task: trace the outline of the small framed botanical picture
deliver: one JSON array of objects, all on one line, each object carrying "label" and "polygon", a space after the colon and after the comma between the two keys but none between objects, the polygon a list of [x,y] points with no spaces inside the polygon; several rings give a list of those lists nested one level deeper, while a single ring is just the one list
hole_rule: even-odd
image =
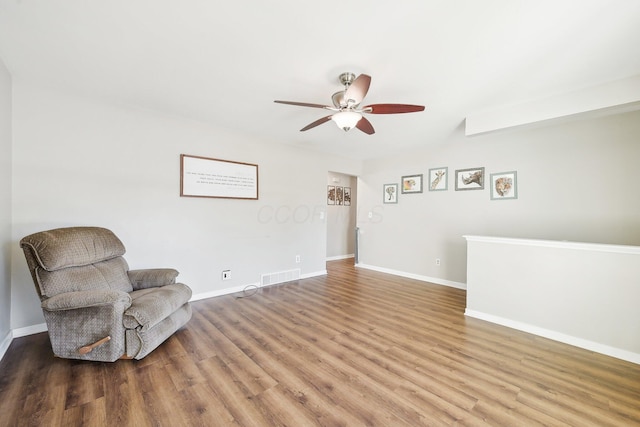
[{"label": "small framed botanical picture", "polygon": [[462,169],[455,171],[455,180],[456,178],[455,187],[455,191],[466,190],[477,190],[484,189],[485,171],[485,167],[480,167],[476,168]]},{"label": "small framed botanical picture", "polygon": [[327,204],[330,205],[335,205],[336,203],[336,187],[334,186],[329,186],[331,185],[327,186]]},{"label": "small framed botanical picture", "polygon": [[439,168],[435,168],[429,169],[429,191],[446,191],[448,188],[448,167],[441,167]]},{"label": "small framed botanical picture", "polygon": [[422,173],[417,175],[403,176],[401,180],[402,190],[402,194],[415,193],[422,193],[423,189],[422,181],[423,183],[423,177]]},{"label": "small framed botanical picture", "polygon": [[343,195],[344,199],[344,205],[346,206],[350,206],[351,204],[351,188],[349,187],[344,187]]},{"label": "small framed botanical picture", "polygon": [[341,186],[337,186],[335,187],[336,191],[336,205],[343,205],[344,196],[343,191],[343,187]]},{"label": "small framed botanical picture", "polygon": [[514,171],[507,172],[495,173],[490,176],[491,187],[490,191],[492,200],[511,199],[517,199],[517,172]]},{"label": "small framed botanical picture", "polygon": [[398,202],[398,184],[383,184],[383,203],[388,204],[393,204]]},{"label": "small framed botanical picture", "polygon": [[344,197],[344,205],[347,206],[351,206],[351,187],[344,187],[343,195]]}]

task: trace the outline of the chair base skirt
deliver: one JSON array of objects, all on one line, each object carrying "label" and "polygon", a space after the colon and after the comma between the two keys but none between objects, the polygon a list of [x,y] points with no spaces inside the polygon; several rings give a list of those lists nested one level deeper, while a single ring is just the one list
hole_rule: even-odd
[{"label": "chair base skirt", "polygon": [[187,323],[190,319],[192,315],[192,310],[190,304],[186,303],[169,316],[148,330],[128,329],[125,331],[126,343],[126,352],[123,358],[127,358],[142,359],[166,340],[176,331]]}]

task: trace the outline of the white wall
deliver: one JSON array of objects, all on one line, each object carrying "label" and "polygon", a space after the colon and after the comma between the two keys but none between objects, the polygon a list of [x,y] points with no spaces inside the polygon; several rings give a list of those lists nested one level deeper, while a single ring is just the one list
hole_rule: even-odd
[{"label": "white wall", "polygon": [[[600,118],[578,121],[535,129],[517,130],[465,138],[462,125],[447,139],[423,149],[365,162],[360,188],[359,225],[362,231],[359,256],[363,264],[401,273],[462,284],[466,283],[466,244],[462,236],[466,234],[634,245],[640,245],[640,199],[637,188],[638,162],[640,158],[640,111]],[[454,191],[454,170],[484,166],[488,183],[490,173],[516,170],[518,175],[518,200],[491,200],[487,183],[484,190],[470,191]],[[418,194],[400,194],[397,205],[381,204],[384,183],[399,183],[401,176],[421,173],[427,176],[429,168],[449,167],[449,190],[436,192],[425,191]],[[363,214],[371,211],[374,216],[370,220]],[[435,258],[441,258],[441,266],[436,266]]]},{"label": "white wall", "polygon": [[355,252],[355,235],[357,204],[357,177],[335,172],[329,172],[327,185],[332,186],[348,187],[351,191],[351,203],[349,206],[345,205],[327,205],[327,258],[332,259],[353,256]]},{"label": "white wall", "polygon": [[10,330],[10,318],[11,308],[10,303],[11,293],[10,276],[11,254],[11,216],[12,156],[12,86],[11,77],[3,62],[0,59],[0,358],[3,351],[4,342],[8,342]]},{"label": "white wall", "polygon": [[[2,175],[13,180],[13,198],[8,197],[6,184],[0,191],[3,206],[12,206],[11,329],[43,323],[41,312],[18,242],[26,234],[53,227],[77,225],[102,225],[117,232],[128,249],[127,258],[132,268],[170,266],[181,270],[181,279],[201,295],[258,282],[261,274],[300,267],[304,276],[324,271],[327,246],[327,222],[320,220],[319,211],[326,211],[327,170],[359,176],[358,223],[361,229],[360,263],[396,272],[461,284],[466,283],[466,245],[462,236],[467,234],[640,245],[640,201],[635,190],[637,160],[640,156],[640,116],[638,112],[535,129],[513,131],[466,138],[461,126],[448,138],[429,148],[367,161],[362,169],[359,163],[292,147],[259,141],[201,123],[140,110],[104,105],[98,102],[48,91],[22,82],[13,81],[13,106],[0,114],[4,121],[13,114],[13,175],[3,168]],[[183,153],[256,163],[260,166],[260,201],[179,198],[179,155]],[[452,177],[455,169],[484,166],[487,173],[518,170],[518,200],[490,201],[489,190],[456,192],[450,176],[448,191],[402,194],[397,205],[382,205],[382,184],[400,182],[400,176],[427,172],[430,167],[448,166]],[[11,145],[1,133],[0,150],[11,153]],[[221,282],[220,272],[231,268],[233,280]],[[9,90],[7,74],[0,78],[0,91]],[[295,254],[301,254],[302,264],[295,264]],[[436,267],[435,257],[443,261]]]},{"label": "white wall", "polygon": [[[253,140],[209,125],[146,111],[104,105],[97,102],[49,91],[21,82],[14,82],[13,244],[12,289],[12,328],[23,328],[43,322],[36,294],[18,243],[22,237],[33,232],[56,227],[78,225],[97,225],[112,229],[123,241],[127,249],[126,258],[131,268],[174,267],[181,272],[180,279],[191,287],[196,295],[204,295],[259,282],[261,274],[301,267],[302,276],[325,272],[326,240],[326,220],[320,220],[320,212],[326,212],[326,178],[328,170],[338,170],[357,175],[360,171],[358,163],[289,146]],[[179,163],[180,153],[259,164],[259,201],[179,197]],[[221,282],[221,271],[232,269],[232,280]],[[295,264],[295,254],[301,254],[302,264]]]}]

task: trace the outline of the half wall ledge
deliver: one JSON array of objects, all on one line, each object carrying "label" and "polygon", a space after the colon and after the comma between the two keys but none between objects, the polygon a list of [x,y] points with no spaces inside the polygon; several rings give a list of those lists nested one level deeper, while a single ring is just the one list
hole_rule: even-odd
[{"label": "half wall ledge", "polygon": [[619,245],[481,236],[464,236],[467,241],[467,304],[465,315],[492,322],[621,359],[640,364],[640,310],[638,306],[640,299],[640,247]]}]

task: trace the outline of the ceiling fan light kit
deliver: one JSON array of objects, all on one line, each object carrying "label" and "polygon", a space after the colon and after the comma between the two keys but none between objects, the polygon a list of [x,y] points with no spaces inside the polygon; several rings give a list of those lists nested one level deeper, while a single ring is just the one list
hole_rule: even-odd
[{"label": "ceiling fan light kit", "polygon": [[348,131],[352,128],[356,126],[358,122],[362,119],[362,115],[356,112],[352,111],[341,111],[331,116],[331,118],[337,125],[341,130]]},{"label": "ceiling fan light kit", "polygon": [[397,114],[423,111],[425,107],[420,105],[402,104],[374,104],[359,108],[360,104],[368,92],[371,80],[370,76],[362,74],[357,77],[352,73],[346,72],[339,75],[339,80],[346,88],[342,91],[337,92],[332,95],[333,107],[327,105],[277,100],[273,102],[291,105],[326,109],[334,112],[334,114],[318,119],[300,130],[305,131],[331,120],[335,122],[339,128],[348,131],[354,127],[370,135],[375,133],[373,126],[362,114]]}]

